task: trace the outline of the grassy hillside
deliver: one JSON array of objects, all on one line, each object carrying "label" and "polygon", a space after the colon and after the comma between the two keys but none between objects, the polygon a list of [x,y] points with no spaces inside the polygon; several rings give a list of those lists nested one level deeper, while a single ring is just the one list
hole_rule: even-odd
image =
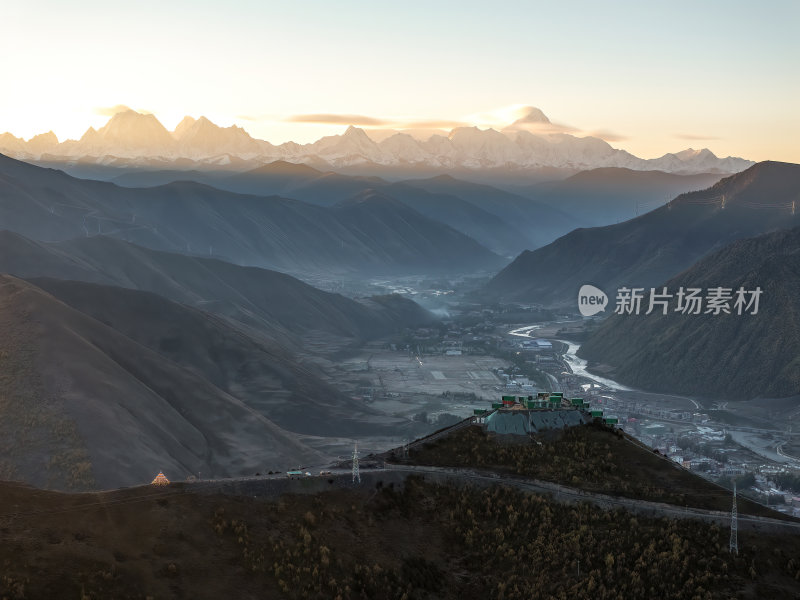
[{"label": "grassy hillside", "polygon": [[[279,345],[251,337],[219,317],[169,301],[150,293],[69,281],[35,279],[31,281],[66,304],[157,354],[170,364],[177,366],[208,382],[221,391],[236,398],[271,421],[290,431],[314,435],[352,434],[373,426],[367,424],[375,414],[322,380],[318,370],[303,365],[303,361]],[[92,342],[101,348],[106,348],[106,339]],[[135,360],[129,360],[130,369],[138,369]]]},{"label": "grassy hillside", "polygon": [[781,231],[738,242],[702,260],[680,275],[663,284],[673,293],[681,287],[706,289],[721,286],[749,290],[762,289],[758,314],[737,314],[731,302],[731,315],[683,314],[672,311],[666,315],[657,310],[649,315],[612,315],[580,346],[579,355],[593,362],[611,366],[614,379],[641,388],[656,391],[738,399],[795,396],[800,390],[800,227],[787,231]]},{"label": "grassy hillside", "polygon": [[[525,438],[497,439],[478,427],[470,427],[411,450],[409,461],[414,464],[461,467],[475,467],[554,482],[592,492],[713,510],[729,511],[731,502],[730,492],[679,467],[665,457],[656,454],[617,430],[594,424],[546,432],[532,441]],[[785,516],[745,499],[739,499],[739,510],[743,513],[781,518]]]},{"label": "grassy hillside", "polygon": [[[183,477],[200,472],[210,475],[252,474],[264,468],[282,468],[286,465],[320,462],[320,456],[255,409],[211,381],[215,374],[205,375],[198,357],[185,356],[183,363],[156,342],[154,349],[71,307],[36,286],[13,277],[0,275],[0,315],[5,333],[0,339],[0,417],[6,449],[1,462],[5,475],[34,484],[64,489],[129,485],[149,480],[154,469],[169,469]],[[182,339],[172,339],[167,319],[190,319],[176,307],[171,312],[154,310],[148,319],[128,319],[128,326],[136,329],[141,341],[157,341],[156,329],[179,346]],[[196,340],[208,335],[202,346],[208,351],[223,350],[232,336],[213,323],[204,324],[197,312],[191,333]],[[109,315],[120,314],[126,305],[124,295],[95,298],[111,305]],[[260,383],[285,394],[278,382],[268,380],[271,374],[265,368]],[[230,356],[220,355],[222,373]]]},{"label": "grassy hillside", "polygon": [[68,414],[63,401],[48,389],[41,369],[42,353],[41,325],[37,325],[35,311],[31,311],[28,302],[19,302],[25,296],[20,288],[9,289],[6,281],[0,282],[0,360],[0,479],[34,481],[41,486],[69,490],[91,489],[96,484],[87,447],[74,421]]},{"label": "grassy hillside", "polygon": [[800,537],[740,532],[738,558],[727,553],[727,531],[699,522],[635,517],[623,511],[607,512],[588,504],[565,505],[498,486],[482,490],[435,485],[410,477],[403,488],[377,484],[310,495],[286,495],[273,501],[247,496],[220,496],[202,484],[171,486],[165,490],[138,488],[110,493],[67,496],[0,484],[0,516],[6,516],[0,555],[4,565],[0,596],[23,599],[264,598],[506,599],[569,598],[599,600],[625,598],[693,599],[752,598],[790,598],[800,590]]}]

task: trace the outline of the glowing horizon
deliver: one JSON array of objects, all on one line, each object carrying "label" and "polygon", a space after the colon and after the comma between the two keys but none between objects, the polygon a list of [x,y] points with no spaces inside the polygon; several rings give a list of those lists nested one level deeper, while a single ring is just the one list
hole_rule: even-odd
[{"label": "glowing horizon", "polygon": [[50,0],[38,0],[4,6],[0,51],[7,58],[0,67],[6,93],[0,97],[0,130],[26,139],[52,129],[61,141],[80,138],[89,126],[100,128],[110,116],[102,110],[122,103],[139,111],[152,112],[169,131],[186,115],[205,116],[220,126],[240,125],[254,137],[278,144],[291,140],[302,144],[345,130],[344,117],[360,117],[362,129],[402,129],[397,124],[459,124],[501,128],[518,105],[537,106],[566,133],[595,136],[645,159],[688,148],[710,148],[716,155],[800,163],[800,119],[796,116],[800,79],[792,76],[800,50],[791,26],[800,20],[800,4],[795,2],[747,3],[692,3],[682,0],[658,7],[626,2],[613,5],[510,2],[499,7],[472,2],[413,3],[400,9],[360,2],[304,3],[303,7],[243,1],[222,6],[212,2],[139,3],[133,8],[91,1],[68,7]]},{"label": "glowing horizon", "polygon": [[[301,119],[291,118],[284,121],[277,121],[272,124],[294,123],[298,122],[308,126],[305,131],[307,138],[278,140],[266,138],[260,138],[249,131],[247,125],[248,119],[243,119],[244,123],[221,124],[206,115],[188,115],[176,116],[170,121],[165,123],[158,115],[150,111],[142,109],[137,110],[120,104],[113,107],[97,107],[93,112],[101,118],[99,122],[90,126],[96,130],[107,124],[116,113],[133,110],[141,114],[152,114],[168,131],[173,132],[183,118],[190,117],[197,119],[205,117],[219,127],[239,126],[256,139],[263,139],[276,145],[290,141],[303,144],[314,142],[324,136],[343,134],[349,126],[354,126],[364,130],[376,143],[397,132],[408,133],[420,140],[424,140],[434,134],[446,135],[457,127],[477,127],[482,130],[492,129],[502,131],[523,115],[518,111],[537,107],[510,106],[480,114],[470,115],[459,121],[433,120],[425,121],[397,118],[381,119],[359,115],[341,115],[352,119],[332,119],[328,121],[311,117],[330,117],[334,115],[300,115]],[[546,134],[564,133],[578,137],[597,137],[606,141],[615,148],[621,147],[614,135],[601,131],[584,131],[565,124],[552,123],[533,125],[524,128],[535,134]],[[56,134],[59,142],[80,139],[89,127],[86,127],[80,135],[69,137],[60,137],[53,129],[38,132],[43,133],[50,131]],[[688,140],[689,146],[683,145],[680,150],[692,147],[690,142],[703,141],[699,140]],[[38,134],[22,137],[27,141]],[[697,151],[704,146],[695,143]],[[656,156],[639,158],[659,158]],[[716,155],[722,159],[726,156]]]}]

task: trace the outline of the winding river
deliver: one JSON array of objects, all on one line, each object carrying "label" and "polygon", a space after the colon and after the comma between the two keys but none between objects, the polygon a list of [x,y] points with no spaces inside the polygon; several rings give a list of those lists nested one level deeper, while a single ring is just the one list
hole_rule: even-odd
[{"label": "winding river", "polygon": [[[577,354],[580,345],[566,340],[553,339],[552,341],[560,342],[567,345],[568,349],[563,359],[569,364],[571,369],[574,374],[587,378],[614,391],[633,391],[633,389],[606,378],[597,375],[587,371],[587,361],[578,357]],[[530,338],[535,337],[534,332],[542,326],[539,325],[531,325],[512,330],[508,332],[511,336]]]}]

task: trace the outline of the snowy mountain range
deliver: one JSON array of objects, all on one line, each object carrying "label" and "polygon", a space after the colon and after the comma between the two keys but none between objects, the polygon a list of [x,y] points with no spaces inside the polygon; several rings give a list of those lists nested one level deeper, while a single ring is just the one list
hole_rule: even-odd
[{"label": "snowy mountain range", "polygon": [[238,164],[268,163],[277,160],[335,167],[386,166],[481,170],[492,169],[521,170],[548,168],[582,170],[604,167],[619,167],[637,170],[656,170],[682,174],[705,173],[736,173],[755,163],[738,157],[717,158],[709,149],[689,149],[655,159],[641,159],[596,137],[580,137],[552,130],[538,130],[530,125],[548,124],[549,120],[539,109],[531,108],[530,113],[502,130],[459,127],[446,134],[433,134],[423,140],[400,131],[376,141],[364,130],[350,125],[342,135],[326,136],[310,144],[284,143],[276,146],[267,141],[253,138],[241,127],[219,127],[206,118],[185,117],[171,133],[153,115],[127,110],[116,114],[100,129],[89,128],[79,140],[68,140],[60,143],[53,132],[38,135],[26,141],[9,133],[0,134],[0,153],[23,160],[60,161],[79,161],[116,166],[140,166],[154,163],[173,162],[186,169],[201,166],[233,167]]}]

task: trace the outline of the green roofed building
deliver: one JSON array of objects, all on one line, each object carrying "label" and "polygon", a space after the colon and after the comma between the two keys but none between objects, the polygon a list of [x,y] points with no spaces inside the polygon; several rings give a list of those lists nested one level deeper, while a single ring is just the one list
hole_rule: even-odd
[{"label": "green roofed building", "polygon": [[581,412],[574,410],[555,410],[527,411],[521,410],[519,411],[496,411],[486,417],[485,422],[487,432],[504,435],[527,435],[541,431],[553,429],[561,429],[566,426],[577,426],[587,421]]}]

